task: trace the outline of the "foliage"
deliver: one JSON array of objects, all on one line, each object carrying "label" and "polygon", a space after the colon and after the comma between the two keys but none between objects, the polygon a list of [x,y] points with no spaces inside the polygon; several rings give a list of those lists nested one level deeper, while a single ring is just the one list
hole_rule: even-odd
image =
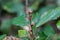
[{"label": "foliage", "polygon": [[[59,21],[57,21],[57,23],[55,23],[58,29],[60,30],[60,20],[58,18],[60,17],[60,3],[59,3],[59,0],[56,1],[54,0],[55,4],[54,3],[50,3],[49,0],[48,0],[48,2],[47,2],[47,0],[31,0],[31,1],[29,1],[29,4],[31,4],[31,5],[28,6],[28,9],[32,9],[27,11],[33,11],[30,13],[31,15],[29,18],[27,17],[28,16],[26,12],[27,10],[25,10],[25,7],[26,5],[24,5],[23,0],[10,0],[8,1],[8,0],[1,0],[0,2],[3,2],[1,3],[2,9],[6,10],[7,12],[10,12],[8,13],[9,14],[9,13],[16,13],[18,15],[13,18],[3,18],[2,21],[1,25],[0,25],[1,27],[0,28],[1,31],[3,32],[2,36],[0,36],[0,38],[2,40],[2,38],[4,38],[8,34],[10,33],[12,27],[11,26],[13,25],[16,26],[16,28],[15,27],[13,27],[13,30],[14,30],[14,28],[18,30],[14,32],[17,33],[15,36],[18,35],[18,37],[20,37],[22,40],[29,40],[30,39],[30,40],[50,40],[53,39],[53,40],[58,40],[59,39],[59,37],[55,37],[56,39],[54,39],[54,35],[55,35],[55,30],[53,29],[53,26],[51,24],[47,24],[47,22],[52,21],[52,20],[54,21],[58,19]],[[41,5],[41,4],[44,4],[44,5]],[[5,36],[3,34],[6,34]],[[30,17],[32,18],[30,19]],[[27,31],[29,29],[29,31]],[[19,32],[17,33],[17,31]],[[56,5],[57,4],[57,6]],[[31,28],[30,27],[31,26]],[[26,29],[24,30],[24,29]],[[48,2],[49,2],[49,3]],[[32,3],[32,4],[31,3]],[[31,17],[32,16],[32,17]],[[29,20],[28,19],[29,19]]]}]

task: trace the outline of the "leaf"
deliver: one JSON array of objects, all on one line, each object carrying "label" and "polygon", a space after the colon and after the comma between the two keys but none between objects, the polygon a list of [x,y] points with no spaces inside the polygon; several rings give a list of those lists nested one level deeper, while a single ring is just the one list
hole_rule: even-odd
[{"label": "leaf", "polygon": [[29,8],[33,10],[34,11],[38,9],[39,1],[35,1]]},{"label": "leaf", "polygon": [[49,37],[54,35],[55,33],[51,25],[46,25],[44,28],[44,34]]},{"label": "leaf", "polygon": [[10,3],[5,3],[7,4],[3,5],[3,9],[8,11],[9,12],[16,12],[16,10],[13,4],[11,3],[13,2],[8,2]]},{"label": "leaf", "polygon": [[[37,24],[36,27],[38,27],[42,25],[51,20],[52,20],[58,16],[60,16],[60,7],[58,7],[52,10],[46,11],[48,12],[43,13],[43,15],[41,15],[40,20]],[[53,15],[52,16],[52,14],[53,14]]]},{"label": "leaf", "polygon": [[32,14],[32,22],[34,22],[34,24],[37,24],[40,20],[41,15],[45,15],[43,14],[49,10],[56,8],[55,7],[48,5],[44,7],[43,7],[37,12]]},{"label": "leaf", "polygon": [[19,17],[15,17],[12,22],[13,25],[15,25],[23,27],[28,25],[29,23],[26,19],[26,17],[22,16],[17,16]]},{"label": "leaf", "polygon": [[25,14],[24,7],[22,3],[21,4],[20,0],[13,0],[10,2],[6,2],[5,4],[1,4],[3,5],[3,9],[8,11],[9,12],[13,12],[11,13],[16,12],[17,14],[17,16],[22,16],[23,15],[24,17]]},{"label": "leaf", "polygon": [[59,20],[56,25],[57,25],[57,27],[60,31],[60,20]]},{"label": "leaf", "polygon": [[38,36],[37,40],[45,40],[47,36],[45,35],[43,31],[39,31],[38,34],[39,38]]},{"label": "leaf", "polygon": [[47,5],[47,6],[40,8],[39,13],[40,14],[42,15],[46,12],[55,8],[55,6]]},{"label": "leaf", "polygon": [[31,6],[28,7],[34,11],[36,11],[38,8],[39,4],[43,2],[45,0],[32,0],[36,2],[33,2]]},{"label": "leaf", "polygon": [[9,12],[13,12],[16,11],[16,10],[13,4],[13,0],[2,0],[2,8],[5,10]]},{"label": "leaf", "polygon": [[47,36],[46,40],[52,40],[52,36],[48,37]]},{"label": "leaf", "polygon": [[28,36],[28,32],[25,30],[18,30],[18,36],[21,37],[27,37]]},{"label": "leaf", "polygon": [[37,13],[34,14],[33,12],[32,17],[32,23],[33,21],[35,25],[37,23],[39,18],[39,14]]},{"label": "leaf", "polygon": [[7,33],[11,30],[12,20],[10,19],[3,19],[2,22],[1,27],[1,31],[2,29],[3,33]]},{"label": "leaf", "polygon": [[24,6],[21,2],[18,1],[17,3],[15,0],[13,0],[13,3],[16,10],[18,16],[24,16],[25,15]]},{"label": "leaf", "polygon": [[0,35],[0,40],[3,40],[6,36],[7,35]]}]

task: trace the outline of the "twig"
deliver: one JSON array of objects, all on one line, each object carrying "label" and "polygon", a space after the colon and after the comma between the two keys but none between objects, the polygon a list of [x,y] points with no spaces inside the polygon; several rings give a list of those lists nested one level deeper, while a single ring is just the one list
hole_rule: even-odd
[{"label": "twig", "polygon": [[31,16],[31,11],[32,10],[28,9],[28,0],[26,0],[26,12],[29,23],[30,32],[29,30],[30,37],[30,40],[34,40],[34,37],[31,24],[31,18],[32,14]]}]

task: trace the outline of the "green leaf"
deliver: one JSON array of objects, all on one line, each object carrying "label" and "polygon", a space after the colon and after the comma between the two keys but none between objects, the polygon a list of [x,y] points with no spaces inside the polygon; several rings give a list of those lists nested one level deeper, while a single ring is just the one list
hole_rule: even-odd
[{"label": "green leaf", "polygon": [[39,13],[39,14],[43,15],[43,13],[44,13],[55,8],[55,6],[47,5],[47,6],[40,8]]},{"label": "green leaf", "polygon": [[28,32],[25,30],[18,30],[18,36],[21,37],[27,37],[28,36]]},{"label": "green leaf", "polygon": [[13,0],[13,3],[15,8],[17,12],[17,17],[14,18],[12,24],[15,25],[20,26],[24,27],[22,26],[27,26],[29,24],[27,20],[26,19],[26,14],[25,13],[23,4],[20,2],[19,1],[19,0],[18,1],[16,0],[17,1]]},{"label": "green leaf", "polygon": [[3,33],[7,33],[11,30],[12,20],[10,19],[3,19],[2,22],[1,27],[1,31],[2,29]]},{"label": "green leaf", "polygon": [[54,30],[51,25],[46,25],[44,28],[44,34],[49,37],[54,35],[55,34]]},{"label": "green leaf", "polygon": [[[36,26],[37,27],[38,27],[42,25],[51,20],[52,20],[58,16],[60,16],[60,7],[58,7],[52,10],[46,11],[48,12],[43,13],[43,15],[41,15],[40,19]],[[53,15],[52,16],[52,14],[53,14]]]},{"label": "green leaf", "polygon": [[35,1],[29,8],[33,10],[34,11],[38,9],[38,6],[40,2],[39,1]]},{"label": "green leaf", "polygon": [[37,40],[45,40],[47,36],[45,35],[43,31],[39,31],[38,34]]},{"label": "green leaf", "polygon": [[24,16],[25,15],[24,6],[21,2],[17,1],[17,2],[14,0],[13,1],[13,3],[16,10],[18,16]]},{"label": "green leaf", "polygon": [[34,22],[34,24],[37,24],[40,20],[41,15],[45,15],[43,14],[49,10],[56,8],[54,7],[49,5],[44,7],[43,7],[37,12],[32,14],[32,22]]},{"label": "green leaf", "polygon": [[10,2],[6,2],[5,4],[1,4],[3,5],[3,9],[8,11],[9,12],[16,12],[17,14],[17,16],[22,16],[23,15],[24,17],[25,14],[24,7],[22,3],[21,4],[20,0],[13,0]]},{"label": "green leaf", "polygon": [[60,31],[60,20],[59,20],[56,25],[57,25],[57,27]]},{"label": "green leaf", "polygon": [[33,21],[35,25],[37,23],[39,18],[39,14],[37,13],[34,14],[33,12],[32,17],[32,23]]},{"label": "green leaf", "polygon": [[9,12],[13,12],[16,11],[15,6],[14,8],[13,0],[2,0],[2,8],[5,10]]},{"label": "green leaf", "polygon": [[34,11],[36,11],[38,8],[39,4],[43,2],[45,0],[32,0],[36,2],[33,2],[31,6],[28,7]]},{"label": "green leaf", "polygon": [[48,37],[47,36],[46,40],[52,40],[52,36]]},{"label": "green leaf", "polygon": [[29,23],[26,19],[26,17],[22,16],[17,16],[19,17],[15,17],[13,20],[12,24],[15,25],[23,27],[28,25]]},{"label": "green leaf", "polygon": [[0,40],[3,40],[6,36],[7,35],[0,35]]},{"label": "green leaf", "polygon": [[3,9],[8,11],[9,12],[16,12],[16,10],[13,4],[11,3],[13,2],[10,2],[6,3],[4,6],[3,4]]}]

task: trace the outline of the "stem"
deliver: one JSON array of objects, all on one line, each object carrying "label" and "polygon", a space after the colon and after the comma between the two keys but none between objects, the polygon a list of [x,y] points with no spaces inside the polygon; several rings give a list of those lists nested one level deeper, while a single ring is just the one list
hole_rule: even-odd
[{"label": "stem", "polygon": [[29,27],[31,30],[29,32],[30,36],[30,40],[34,40],[34,37],[31,24],[31,16],[32,16],[30,12],[27,10],[29,10],[28,7],[28,0],[26,0],[26,12],[27,16],[29,19]]}]

